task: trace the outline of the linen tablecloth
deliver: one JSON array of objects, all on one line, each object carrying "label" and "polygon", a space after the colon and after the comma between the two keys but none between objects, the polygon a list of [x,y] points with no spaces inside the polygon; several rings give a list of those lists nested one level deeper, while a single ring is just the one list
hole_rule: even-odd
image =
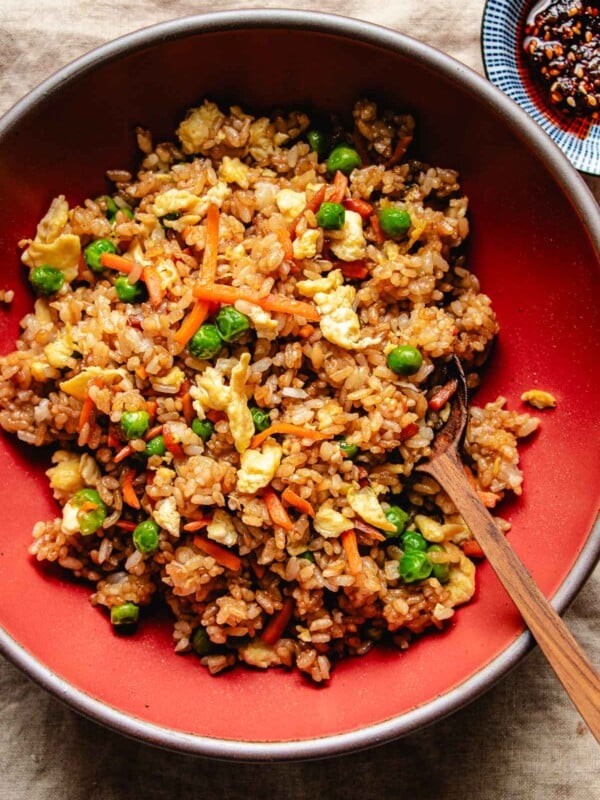
[{"label": "linen tablecloth", "polygon": [[[440,723],[391,744],[358,754],[312,763],[264,765],[232,765],[167,753],[120,737],[64,707],[9,664],[0,658],[0,800],[185,800],[189,798],[287,797],[297,800],[314,800],[321,797],[438,799],[443,800],[590,800],[600,797],[600,751],[537,649],[507,677],[479,700]],[[206,11],[257,7],[258,3],[192,0],[0,0],[0,113],[60,66],[109,39],[162,20]],[[342,13],[405,32],[446,52],[482,73],[480,29],[484,0],[309,0],[290,2],[281,1],[262,3],[262,7],[301,8]],[[600,665],[600,643],[596,635],[600,613],[600,568],[596,571],[566,614],[566,621],[595,664]],[[599,183],[588,179],[598,199]]]}]

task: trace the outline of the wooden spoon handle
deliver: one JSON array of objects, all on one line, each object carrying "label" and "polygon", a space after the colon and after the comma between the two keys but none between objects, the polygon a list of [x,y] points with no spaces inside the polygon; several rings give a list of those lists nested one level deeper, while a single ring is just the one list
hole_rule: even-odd
[{"label": "wooden spoon handle", "polygon": [[464,519],[507,592],[517,607],[531,632],[573,702],[598,742],[600,742],[600,678],[567,627],[537,586],[531,576],[495,524],[491,515],[483,505],[467,479],[463,467],[455,453],[447,452],[429,463],[418,467],[419,471],[426,472],[436,479],[449,495]]}]

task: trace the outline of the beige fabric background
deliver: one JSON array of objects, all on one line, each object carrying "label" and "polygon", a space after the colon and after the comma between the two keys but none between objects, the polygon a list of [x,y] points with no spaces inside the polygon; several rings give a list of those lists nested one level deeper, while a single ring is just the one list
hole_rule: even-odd
[{"label": "beige fabric background", "polygon": [[[367,752],[320,762],[282,765],[229,765],[170,754],[130,741],[78,716],[36,686],[8,663],[0,659],[0,800],[186,800],[190,798],[292,798],[296,800],[317,800],[322,797],[371,798],[410,798],[416,800],[589,800],[600,797],[600,750],[565,696],[537,649],[498,686],[454,716],[414,735]],[[257,7],[258,3],[193,0],[0,0],[0,113],[60,66],[107,40],[155,22],[202,11]],[[400,30],[444,50],[476,70],[482,72],[479,39],[483,0],[324,0],[278,0],[262,6],[335,11]],[[597,634],[600,611],[600,572],[598,568],[567,614],[568,623],[596,665],[600,665],[600,645]]]}]

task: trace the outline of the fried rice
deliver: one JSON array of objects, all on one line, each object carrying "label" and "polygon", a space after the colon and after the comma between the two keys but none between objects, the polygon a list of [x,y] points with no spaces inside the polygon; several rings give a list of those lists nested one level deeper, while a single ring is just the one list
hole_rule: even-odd
[{"label": "fried rice", "polygon": [[[373,102],[363,99],[355,104],[350,125],[330,119],[326,133],[329,148],[349,145],[362,163],[345,176],[310,147],[310,119],[302,111],[255,118],[236,106],[224,111],[208,100],[186,113],[174,141],[154,145],[150,131],[136,130],[142,155],[139,173],[110,170],[111,194],[70,207],[63,195],[54,198],[33,239],[20,242],[29,271],[50,264],[64,279],[58,291],[40,294],[23,322],[16,350],[0,359],[0,425],[28,444],[55,446],[48,478],[63,515],[35,524],[30,552],[40,561],[52,561],[94,587],[91,604],[110,611],[115,626],[151,614],[152,606],[165,601],[173,613],[175,652],[196,654],[212,674],[241,662],[254,667],[295,666],[316,682],[326,681],[339,658],[367,653],[376,642],[387,641],[402,649],[426,629],[442,627],[475,592],[475,542],[456,508],[434,480],[412,472],[449,412],[443,364],[458,355],[473,388],[499,328],[490,301],[465,265],[463,244],[469,233],[466,201],[455,170],[432,166],[411,157],[415,123],[411,115],[379,110]],[[488,508],[523,487],[516,441],[536,429],[538,419],[508,410],[502,397],[482,408],[471,407],[464,451],[465,468]],[[222,306],[233,307],[248,327],[209,357],[199,357],[189,338],[197,326],[212,325]],[[401,567],[408,548],[400,529],[419,532],[427,577],[416,579]],[[421,365],[411,374],[399,374],[388,367],[389,352],[408,345],[419,353]],[[402,235],[387,235],[378,221],[384,208],[408,211],[410,226]],[[323,200],[345,207],[344,222],[338,229],[323,228],[317,218]],[[120,274],[149,294],[124,302],[115,285]],[[151,547],[141,545],[135,529],[150,521],[158,537]],[[108,240],[108,253],[91,269],[88,245]],[[406,512],[403,525],[390,524],[390,508]],[[132,433],[124,424],[129,418],[148,423]]]}]

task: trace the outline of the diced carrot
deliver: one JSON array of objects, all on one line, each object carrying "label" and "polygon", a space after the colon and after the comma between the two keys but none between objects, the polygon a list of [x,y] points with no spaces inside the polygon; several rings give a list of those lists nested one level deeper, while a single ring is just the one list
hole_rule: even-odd
[{"label": "diced carrot", "polygon": [[365,522],[357,519],[358,520],[354,520],[354,526],[357,531],[372,539],[376,541],[385,541],[386,539],[385,535],[380,532],[379,530]]},{"label": "diced carrot", "polygon": [[175,457],[173,458],[181,459],[185,458],[185,453],[181,443],[176,440],[174,436],[170,425],[166,424],[163,427],[163,436],[166,448]]},{"label": "diced carrot", "polygon": [[164,425],[160,424],[155,426],[154,426],[148,430],[144,437],[145,440],[148,441],[154,438],[162,433]]},{"label": "diced carrot", "polygon": [[273,523],[287,530],[293,530],[293,523],[281,501],[273,489],[269,487],[264,490],[262,497],[264,501],[270,517]]},{"label": "diced carrot", "polygon": [[129,469],[125,475],[122,485],[122,493],[124,502],[134,509],[140,509],[140,502],[135,492],[133,482],[136,476],[136,469]]},{"label": "diced carrot", "polygon": [[189,391],[181,397],[183,415],[189,426],[195,417],[195,413],[193,405],[193,400],[191,395]]},{"label": "diced carrot", "polygon": [[484,558],[485,556],[479,544],[474,540],[470,540],[462,543],[462,549],[464,554],[469,557],[476,558]]},{"label": "diced carrot", "polygon": [[358,548],[356,533],[354,529],[350,529],[342,532],[340,536],[345,553],[349,571],[351,575],[356,575],[361,572],[363,567],[362,562]]},{"label": "diced carrot", "polygon": [[115,523],[115,526],[123,530],[129,531],[133,531],[138,526],[134,522],[126,520],[120,520]]},{"label": "diced carrot", "polygon": [[301,326],[298,330],[298,335],[302,338],[309,338],[314,332],[314,327],[308,324]]},{"label": "diced carrot", "polygon": [[343,201],[343,205],[345,209],[358,213],[364,220],[372,215],[374,210],[371,204],[359,198],[348,198]]},{"label": "diced carrot", "polygon": [[209,409],[209,410],[205,412],[205,416],[214,424],[219,422],[226,418],[225,412],[213,409]]},{"label": "diced carrot", "polygon": [[250,290],[237,288],[228,284],[197,284],[193,290],[194,296],[198,299],[205,301],[217,301],[222,304],[233,305],[240,299],[259,306],[265,310],[300,316],[310,321],[319,322],[320,316],[314,305],[285,296],[273,294],[261,296]]},{"label": "diced carrot", "polygon": [[104,384],[100,376],[90,380],[83,403],[78,422],[78,432],[81,432],[86,423],[93,424],[95,420],[95,405],[89,393],[92,386],[99,388]]},{"label": "diced carrot", "polygon": [[182,324],[175,334],[174,337],[177,343],[182,347],[186,345],[198,330],[208,315],[208,304],[204,302],[196,300],[190,312],[185,318]]},{"label": "diced carrot", "polygon": [[215,542],[203,536],[196,535],[193,540],[195,546],[200,549],[213,558],[222,566],[236,572],[241,570],[242,563],[240,558],[234,553]]},{"label": "diced carrot", "polygon": [[337,262],[336,266],[340,268],[345,278],[352,280],[362,280],[368,276],[369,272],[363,260],[357,260],[359,261],[347,262]]},{"label": "diced carrot", "polygon": [[141,365],[135,369],[135,373],[137,377],[141,380],[145,380],[147,377],[147,372],[145,366]]},{"label": "diced carrot", "polygon": [[263,632],[261,639],[266,645],[271,646],[275,644],[282,636],[285,630],[292,618],[294,607],[292,598],[287,597],[284,601],[281,609],[273,615]]},{"label": "diced carrot", "polygon": [[133,449],[130,444],[126,444],[114,457],[113,460],[114,464],[119,463],[133,453]]},{"label": "diced carrot", "polygon": [[98,509],[98,504],[92,501],[83,502],[79,508],[79,513],[84,513]]},{"label": "diced carrot", "polygon": [[375,235],[375,239],[376,243],[380,245],[384,243],[385,238],[381,229],[378,216],[374,214],[370,217],[370,221]]},{"label": "diced carrot", "polygon": [[283,434],[294,435],[299,437],[318,441],[333,438],[333,434],[328,434],[290,423],[280,422],[276,422],[260,433],[255,435],[251,441],[251,448],[258,448],[268,437],[278,433]]},{"label": "diced carrot", "polygon": [[128,274],[134,269],[135,261],[113,253],[102,253],[100,259],[101,265],[106,268],[114,269],[121,272]]},{"label": "diced carrot", "polygon": [[152,307],[157,308],[161,303],[164,298],[164,291],[159,273],[154,267],[148,266],[143,269],[142,276],[147,288]]},{"label": "diced carrot", "polygon": [[292,241],[291,236],[288,230],[284,228],[281,228],[277,230],[276,234],[283,248],[284,252],[284,259],[292,259],[294,256],[293,245]]},{"label": "diced carrot", "polygon": [[150,423],[152,423],[156,417],[157,409],[158,405],[156,400],[150,399],[151,400],[146,400],[145,404],[146,406],[146,410],[149,415],[150,419]]},{"label": "diced carrot", "polygon": [[250,566],[258,580],[262,579],[266,573],[267,570],[266,565],[259,564],[253,556],[249,560]]},{"label": "diced carrot", "polygon": [[292,506],[304,513],[308,514],[310,516],[314,516],[315,512],[314,508],[310,502],[294,492],[290,487],[287,487],[282,494],[282,500]]},{"label": "diced carrot", "polygon": [[328,202],[342,203],[348,184],[348,178],[345,174],[338,170],[335,175],[333,185],[333,190],[328,198]]},{"label": "diced carrot", "polygon": [[183,526],[183,530],[187,531],[192,532],[199,530],[209,525],[212,520],[212,517],[204,517],[197,520],[190,521]]},{"label": "diced carrot", "polygon": [[457,379],[452,379],[436,390],[429,400],[428,405],[430,409],[438,411],[445,406],[449,399],[453,396],[457,389],[458,385]]},{"label": "diced carrot", "polygon": [[400,137],[390,157],[384,166],[387,168],[394,166],[403,158],[411,143],[413,138],[412,136],[403,136],[405,137]]},{"label": "diced carrot", "polygon": [[413,437],[419,430],[419,425],[415,422],[411,422],[403,428],[400,434],[400,440],[405,441]]}]

